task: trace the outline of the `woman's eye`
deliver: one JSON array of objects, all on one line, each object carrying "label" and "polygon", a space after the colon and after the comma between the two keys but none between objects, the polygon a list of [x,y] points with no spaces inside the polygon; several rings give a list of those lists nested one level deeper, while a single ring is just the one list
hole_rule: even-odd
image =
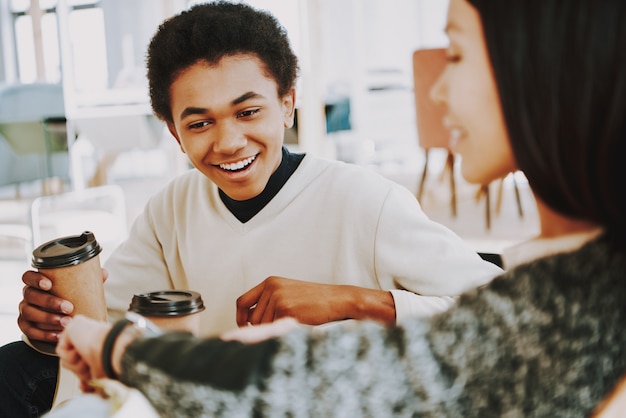
[{"label": "woman's eye", "polygon": [[458,54],[447,54],[446,57],[448,63],[457,63],[461,61],[461,56]]},{"label": "woman's eye", "polygon": [[258,113],[261,110],[257,108],[254,109],[246,110],[241,112],[236,116],[239,118],[246,118],[251,117]]}]

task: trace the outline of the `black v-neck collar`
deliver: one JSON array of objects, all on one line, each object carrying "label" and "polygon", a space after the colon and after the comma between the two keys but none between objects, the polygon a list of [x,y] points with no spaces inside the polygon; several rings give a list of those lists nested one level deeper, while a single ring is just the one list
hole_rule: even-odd
[{"label": "black v-neck collar", "polygon": [[241,201],[235,200],[226,195],[222,190],[219,190],[219,195],[223,203],[228,209],[240,222],[245,223],[251,219],[265,207],[281,189],[296,170],[304,157],[304,154],[297,154],[289,152],[283,145],[282,152],[282,160],[275,172],[271,175],[265,188],[259,195],[250,199]]}]

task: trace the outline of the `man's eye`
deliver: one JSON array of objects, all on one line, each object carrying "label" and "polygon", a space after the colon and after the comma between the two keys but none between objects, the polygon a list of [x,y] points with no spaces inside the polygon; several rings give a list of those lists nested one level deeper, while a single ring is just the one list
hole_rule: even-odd
[{"label": "man's eye", "polygon": [[210,124],[209,123],[208,121],[203,121],[195,123],[189,125],[189,129],[200,129],[205,127]]},{"label": "man's eye", "polygon": [[253,116],[259,112],[261,110],[257,108],[256,109],[252,109],[243,111],[238,114],[238,118],[245,118]]}]

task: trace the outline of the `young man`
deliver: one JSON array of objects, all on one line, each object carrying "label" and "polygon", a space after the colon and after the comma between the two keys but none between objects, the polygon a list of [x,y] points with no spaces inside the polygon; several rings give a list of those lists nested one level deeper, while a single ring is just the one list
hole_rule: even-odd
[{"label": "young man", "polygon": [[[151,199],[133,226],[128,240],[110,257],[105,267],[110,275],[105,285],[111,319],[126,311],[134,293],[166,289],[191,289],[201,293],[207,308],[202,314],[202,334],[215,335],[238,325],[267,323],[282,317],[294,317],[301,323],[316,325],[344,319],[371,319],[386,323],[445,310],[461,292],[486,283],[501,270],[483,260],[448,229],[427,219],[411,192],[365,168],[288,152],[283,146],[284,129],[293,125],[297,61],[284,30],[272,16],[243,4],[219,2],[197,6],[163,23],[149,45],[147,65],[153,111],[166,124],[195,169],[179,177]],[[28,272],[22,277],[27,286],[20,308],[19,326],[29,339],[55,342],[71,314],[71,304],[49,295],[50,282],[38,273]],[[9,348],[22,353],[29,348],[18,342]],[[56,376],[56,363],[51,362],[47,375]],[[9,355],[0,352],[6,364]]]}]

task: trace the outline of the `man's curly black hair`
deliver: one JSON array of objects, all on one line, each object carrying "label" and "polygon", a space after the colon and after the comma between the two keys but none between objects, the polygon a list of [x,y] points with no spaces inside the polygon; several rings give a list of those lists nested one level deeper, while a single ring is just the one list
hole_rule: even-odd
[{"label": "man's curly black hair", "polygon": [[209,64],[217,64],[223,57],[238,54],[254,54],[263,62],[268,75],[276,81],[278,88],[278,96],[282,97],[294,88],[298,72],[298,61],[291,47],[286,30],[270,13],[257,9],[245,4],[219,1],[196,5],[162,23],[153,37],[147,50],[147,74],[152,108],[156,116],[166,122],[173,122],[170,101],[170,87],[181,72],[199,61],[203,61]]}]

